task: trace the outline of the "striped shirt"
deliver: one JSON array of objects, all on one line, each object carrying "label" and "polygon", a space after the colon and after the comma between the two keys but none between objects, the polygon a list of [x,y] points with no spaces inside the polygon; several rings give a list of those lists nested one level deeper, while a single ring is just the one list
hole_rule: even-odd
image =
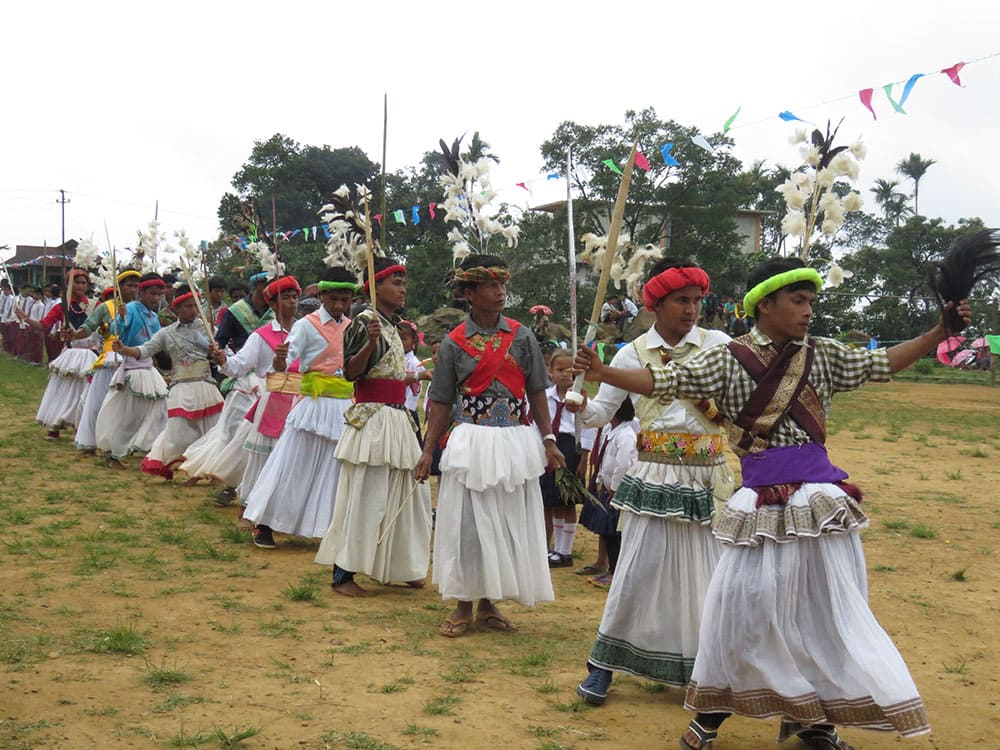
[{"label": "striped shirt", "polygon": [[[732,422],[748,401],[757,385],[724,344],[701,351],[681,364],[671,362],[662,367],[650,367],[654,382],[652,395],[666,404],[675,398],[700,399],[714,398],[721,413]],[[889,382],[891,374],[887,350],[853,349],[831,338],[812,338],[815,354],[809,378],[816,391],[824,410],[828,414],[834,393],[858,389],[867,382]],[[771,446],[797,445],[811,442],[809,436],[794,420],[785,418],[780,422],[768,440]],[[749,335],[754,343],[764,346],[773,342],[754,326]]]}]

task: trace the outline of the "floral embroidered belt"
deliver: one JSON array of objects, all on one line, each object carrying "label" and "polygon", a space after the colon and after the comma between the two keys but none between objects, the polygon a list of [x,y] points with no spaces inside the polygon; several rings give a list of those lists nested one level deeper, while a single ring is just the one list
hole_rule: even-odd
[{"label": "floral embroidered belt", "polygon": [[641,461],[702,466],[710,466],[723,463],[725,459],[724,454],[725,442],[723,434],[697,434],[647,431],[638,433],[637,440],[638,456]]},{"label": "floral embroidered belt", "polygon": [[455,422],[489,426],[505,427],[523,425],[523,419],[522,402],[512,398],[475,396],[462,394],[459,401],[459,410],[455,417]]}]

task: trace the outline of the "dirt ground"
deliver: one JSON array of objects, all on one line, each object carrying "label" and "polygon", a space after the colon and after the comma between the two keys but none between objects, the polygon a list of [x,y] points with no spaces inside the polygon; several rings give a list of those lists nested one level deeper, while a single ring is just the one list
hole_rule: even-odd
[{"label": "dirt ground", "polygon": [[[568,568],[552,571],[557,600],[533,609],[504,605],[520,629],[515,635],[476,631],[451,641],[437,636],[436,627],[448,610],[430,585],[418,591],[369,583],[375,595],[364,600],[343,599],[329,592],[329,571],[312,564],[316,543],[278,536],[279,550],[260,551],[235,526],[238,510],[214,506],[211,489],[176,486],[139,476],[136,460],[128,472],[110,473],[95,460],[77,458],[67,438],[49,444],[31,421],[42,381],[33,372],[20,390],[0,384],[0,493],[0,748],[153,748],[157,747],[344,748],[498,747],[519,748],[672,748],[690,716],[681,708],[682,692],[620,675],[604,707],[590,708],[575,697],[606,595]],[[926,704],[935,733],[911,740],[847,729],[844,738],[863,748],[1000,748],[998,582],[1000,578],[1000,389],[896,383],[842,396],[831,418],[830,453],[864,489],[872,527],[864,533],[873,610],[902,651]],[[735,718],[726,724],[716,750],[773,747],[778,723]],[[579,566],[594,559],[594,537],[584,530],[576,537]]]}]

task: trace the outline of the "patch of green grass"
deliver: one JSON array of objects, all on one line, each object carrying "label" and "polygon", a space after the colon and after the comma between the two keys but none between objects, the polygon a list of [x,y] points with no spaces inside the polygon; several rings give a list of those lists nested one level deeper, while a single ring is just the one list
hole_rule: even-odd
[{"label": "patch of green grass", "polygon": [[116,654],[130,656],[141,655],[150,645],[147,636],[136,629],[133,623],[125,626],[115,626],[111,628],[97,631],[83,641],[83,650],[94,653],[103,654]]},{"label": "patch of green grass", "polygon": [[290,601],[316,603],[320,602],[320,589],[316,586],[310,583],[301,583],[297,584],[291,584],[282,591],[283,596]]},{"label": "patch of green grass", "polygon": [[250,726],[243,728],[234,727],[229,733],[225,731],[216,725],[214,728],[214,736],[218,743],[218,746],[224,750],[228,750],[234,748],[245,740],[257,736],[260,732],[259,728]]},{"label": "patch of green grass", "polygon": [[897,570],[893,567],[888,565],[880,565],[873,568],[877,572],[894,572]]},{"label": "patch of green grass", "polygon": [[915,524],[909,531],[910,536],[922,539],[936,539],[939,533],[931,527],[924,524]]},{"label": "patch of green grass", "polygon": [[227,549],[221,550],[208,541],[199,539],[192,543],[190,551],[184,556],[188,559],[203,560],[212,560],[230,562],[239,558],[240,553],[235,550]]},{"label": "patch of green grass", "polygon": [[190,705],[200,704],[205,702],[204,698],[200,696],[185,696],[178,693],[171,693],[162,701],[153,707],[154,713],[168,713],[176,709],[186,707]]},{"label": "patch of green grass", "polygon": [[952,481],[958,481],[962,479],[962,472],[960,467],[954,471],[946,471],[945,474],[946,478]]},{"label": "patch of green grass", "polygon": [[950,664],[943,664],[946,673],[953,674],[966,674],[968,670],[967,662],[963,661],[958,663],[949,665]]},{"label": "patch of green grass", "polygon": [[25,637],[6,637],[0,640],[0,663],[8,665],[11,671],[17,671],[32,663],[42,661],[46,656],[52,643],[52,637],[42,632]]},{"label": "patch of green grass", "polygon": [[550,704],[555,710],[566,713],[580,713],[588,710],[591,706],[581,699],[576,699],[576,700],[565,702],[558,702]]},{"label": "patch of green grass", "polygon": [[536,685],[534,689],[541,694],[554,694],[562,691],[562,688],[550,680],[545,680],[545,681]]},{"label": "patch of green grass", "polygon": [[252,534],[250,530],[244,530],[232,525],[228,525],[220,530],[220,538],[222,542],[242,545],[251,542],[252,538]]},{"label": "patch of green grass", "polygon": [[883,524],[887,529],[894,530],[904,530],[909,528],[909,522],[904,520],[888,520],[883,522]]},{"label": "patch of green grass", "polygon": [[967,568],[962,568],[951,572],[949,575],[952,580],[959,582],[963,582],[967,581]]},{"label": "patch of green grass", "polygon": [[391,682],[384,685],[379,689],[380,692],[388,694],[402,692],[415,683],[414,679],[407,675],[405,675]]},{"label": "patch of green grass", "polygon": [[547,652],[535,652],[537,653],[527,654],[517,659],[510,670],[512,674],[528,677],[540,677],[551,662],[552,658],[552,654]]},{"label": "patch of green grass", "polygon": [[439,715],[448,714],[462,701],[459,696],[452,694],[445,694],[447,695],[438,696],[432,699],[423,705],[423,712],[432,715]]},{"label": "patch of green grass", "polygon": [[663,683],[647,681],[643,681],[639,683],[641,688],[647,692],[655,694],[665,692],[666,687]]},{"label": "patch of green grass", "polygon": [[177,668],[176,664],[172,667],[167,667],[164,658],[158,666],[148,661],[146,663],[146,673],[144,676],[144,681],[151,689],[159,691],[170,687],[174,687],[191,681],[192,677],[187,673]]},{"label": "patch of green grass", "polygon": [[284,618],[259,623],[261,633],[269,637],[275,638],[282,637],[289,637],[295,640],[301,640],[302,637],[296,626],[302,624],[304,620],[291,620]]},{"label": "patch of green grass", "polygon": [[439,734],[438,730],[430,727],[422,727],[414,723],[410,723],[402,730],[401,734],[405,736],[423,738],[425,741],[438,736]]},{"label": "patch of green grass", "polygon": [[974,458],[985,458],[989,457],[989,453],[985,451],[980,448],[976,448],[967,455]]}]

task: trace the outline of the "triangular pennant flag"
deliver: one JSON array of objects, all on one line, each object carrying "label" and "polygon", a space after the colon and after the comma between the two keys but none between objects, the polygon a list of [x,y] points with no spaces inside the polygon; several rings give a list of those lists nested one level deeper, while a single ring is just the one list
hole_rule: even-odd
[{"label": "triangular pennant flag", "polygon": [[306,227],[302,228],[302,230],[303,235],[306,242],[308,242],[310,236],[309,231],[310,231],[308,227]]},{"label": "triangular pennant flag", "polygon": [[420,223],[419,207],[418,205],[414,205],[411,210],[412,225],[416,225]]},{"label": "triangular pennant flag", "polygon": [[660,146],[660,148],[662,157],[666,166],[680,166],[680,164],[671,153],[673,143],[667,143]]},{"label": "triangular pennant flag", "polygon": [[393,216],[396,222],[400,224],[406,224],[402,209],[398,209],[393,212]]},{"label": "triangular pennant flag", "polygon": [[606,159],[601,162],[604,164],[610,169],[614,172],[619,175],[623,174],[622,170],[616,165],[612,159]]},{"label": "triangular pennant flag", "polygon": [[320,226],[321,227],[324,233],[325,238],[329,239],[332,236],[330,231],[329,230],[329,225],[325,223]]},{"label": "triangular pennant flag", "polygon": [[693,143],[712,154],[716,153],[715,152],[714,148],[704,135],[700,134],[700,133],[691,138]]},{"label": "triangular pennant flag", "polygon": [[382,217],[381,213],[376,213],[373,217],[374,221],[378,222],[381,226],[382,221]]},{"label": "triangular pennant flag", "polygon": [[299,234],[300,234],[302,230],[300,229],[295,229],[288,235],[289,239],[295,237]]},{"label": "triangular pennant flag", "polygon": [[737,117],[740,113],[741,109],[741,105],[724,123],[723,134],[727,133],[732,126]]},{"label": "triangular pennant flag", "polygon": [[314,241],[319,238],[318,237],[317,228],[318,227],[314,226],[312,228],[312,234]]},{"label": "triangular pennant flag", "polygon": [[429,213],[432,220],[436,219],[436,213],[435,211],[437,204],[436,202],[430,202],[429,205]]},{"label": "triangular pennant flag", "polygon": [[643,154],[637,150],[635,158],[635,166],[645,171],[649,171],[650,167],[647,157]]},{"label": "triangular pennant flag", "polygon": [[519,187],[529,192],[530,193],[531,192],[527,186],[525,182],[517,182],[519,183],[515,183],[517,187]]},{"label": "triangular pennant flag", "polygon": [[807,121],[803,120],[789,111],[786,110],[779,113],[779,118],[787,122],[797,121],[807,123]]},{"label": "triangular pennant flag", "polygon": [[878,119],[872,105],[873,88],[870,88],[859,90],[859,98],[863,105],[871,112],[873,119]]},{"label": "triangular pennant flag", "polygon": [[901,108],[904,105],[918,79],[924,76],[922,73],[918,73],[911,76],[907,81],[904,86],[903,92],[899,104]]},{"label": "triangular pennant flag", "polygon": [[559,173],[555,172],[547,174],[546,179],[548,180],[557,179],[560,177]]},{"label": "triangular pennant flag", "polygon": [[896,112],[902,114],[906,114],[901,105],[894,101],[892,97],[892,89],[894,85],[892,82],[883,86],[884,91],[888,100],[889,100]]},{"label": "triangular pennant flag", "polygon": [[959,74],[965,64],[964,62],[959,62],[954,65],[941,71],[941,73],[947,75],[952,82],[958,86],[962,86]]}]

